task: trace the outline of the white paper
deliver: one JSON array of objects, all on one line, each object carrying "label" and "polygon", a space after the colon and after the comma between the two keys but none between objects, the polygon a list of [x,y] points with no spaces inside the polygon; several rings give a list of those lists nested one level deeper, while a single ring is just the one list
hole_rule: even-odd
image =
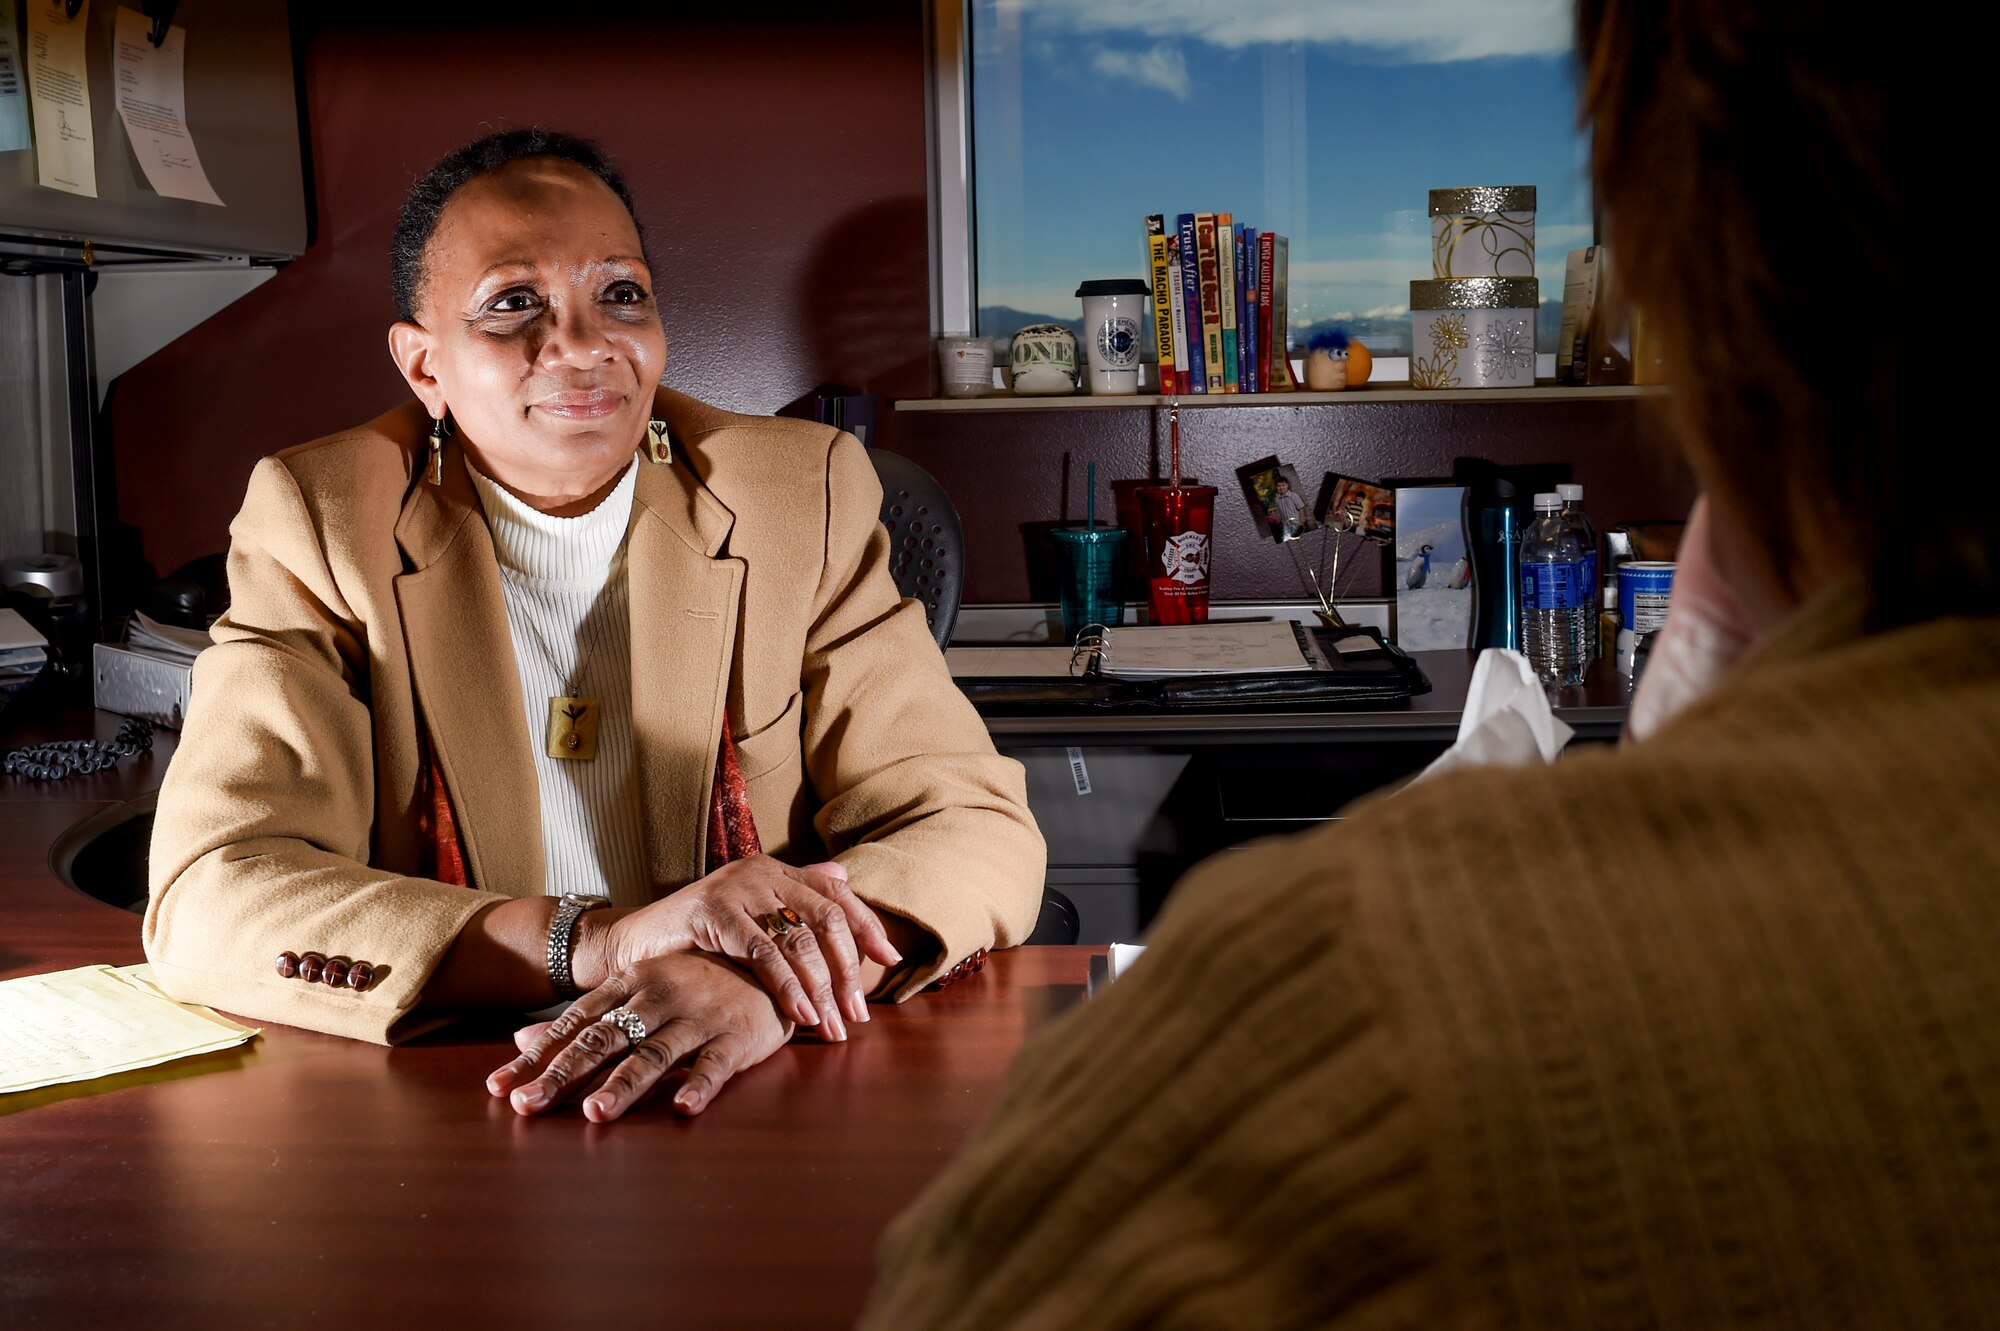
[{"label": "white paper", "polygon": [[186,29],[171,26],[162,45],[155,49],[149,37],[151,21],[138,12],[122,7],[118,9],[114,45],[115,97],[121,121],[146,179],[154,191],[162,196],[224,206],[205,175],[186,118],[184,65]]},{"label": "white paper", "polygon": [[1228,673],[1268,673],[1306,670],[1310,664],[1302,652],[1293,620],[1274,621],[1222,621],[1203,624],[1124,627],[1107,630],[1101,670],[1107,676],[1142,679]]},{"label": "white paper", "polygon": [[14,0],[0,0],[0,152],[23,150],[32,146],[26,88],[17,46]]},{"label": "white paper", "polygon": [[950,647],[945,652],[949,672],[955,678],[1007,677],[1065,678],[1071,675],[1072,648],[1068,647],[1003,646],[999,647]]},{"label": "white paper", "polygon": [[127,629],[127,646],[146,648],[191,663],[200,652],[213,645],[212,635],[206,630],[195,630],[161,623],[138,611]]},{"label": "white paper", "polygon": [[1143,944],[1133,944],[1111,943],[1107,950],[1107,967],[1109,978],[1115,979],[1124,974],[1142,957],[1146,949]]},{"label": "white paper", "polygon": [[26,0],[28,24],[26,62],[31,103],[39,185],[90,197],[97,197],[93,133],[86,63],[86,40],[89,12],[88,0],[70,17],[62,0]]},{"label": "white paper", "polygon": [[1571,727],[1554,716],[1546,691],[1527,658],[1517,651],[1487,648],[1476,663],[1455,743],[1416,778],[1421,781],[1444,772],[1469,767],[1525,767],[1553,762],[1574,733]]},{"label": "white paper", "polygon": [[241,1026],[200,1005],[179,1003],[157,988],[146,965],[118,968],[100,965],[0,982],[0,1094],[104,1076],[238,1045],[261,1033],[258,1029]]}]

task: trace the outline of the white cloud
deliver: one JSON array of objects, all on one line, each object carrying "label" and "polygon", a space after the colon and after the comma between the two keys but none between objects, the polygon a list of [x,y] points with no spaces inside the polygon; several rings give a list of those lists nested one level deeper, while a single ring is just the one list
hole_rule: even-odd
[{"label": "white cloud", "polygon": [[1091,64],[1093,71],[1108,77],[1126,80],[1165,92],[1182,101],[1188,100],[1191,90],[1191,83],[1184,57],[1179,49],[1161,42],[1145,52],[1126,52],[1100,48],[1095,51]]},{"label": "white cloud", "polygon": [[1116,0],[991,0],[1006,18],[1031,15],[1042,23],[1084,34],[1137,36],[1155,41],[1193,40],[1230,50],[1269,44],[1302,43],[1358,46],[1383,59],[1401,62],[1444,62],[1500,56],[1559,56],[1569,51],[1573,39],[1570,0]]}]

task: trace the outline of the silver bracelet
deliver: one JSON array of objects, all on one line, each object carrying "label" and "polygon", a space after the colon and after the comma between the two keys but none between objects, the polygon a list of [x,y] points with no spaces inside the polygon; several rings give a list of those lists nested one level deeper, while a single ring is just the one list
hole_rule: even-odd
[{"label": "silver bracelet", "polygon": [[565,892],[560,898],[551,922],[546,945],[546,956],[548,973],[557,998],[570,1001],[581,993],[573,981],[572,958],[576,923],[584,912],[610,904],[604,898]]}]

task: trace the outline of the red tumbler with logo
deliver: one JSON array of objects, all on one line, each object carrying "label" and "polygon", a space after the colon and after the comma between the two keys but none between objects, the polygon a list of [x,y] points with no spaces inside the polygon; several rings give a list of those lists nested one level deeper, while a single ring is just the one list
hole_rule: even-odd
[{"label": "red tumbler with logo", "polygon": [[1149,593],[1149,620],[1156,624],[1206,623],[1209,617],[1211,537],[1216,487],[1203,485],[1150,485],[1137,488]]}]

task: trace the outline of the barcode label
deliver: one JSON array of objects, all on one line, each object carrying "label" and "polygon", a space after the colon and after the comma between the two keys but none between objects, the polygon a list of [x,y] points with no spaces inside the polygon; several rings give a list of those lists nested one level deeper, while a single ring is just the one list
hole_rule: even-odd
[{"label": "barcode label", "polygon": [[1065,749],[1077,795],[1082,796],[1092,793],[1091,783],[1081,748],[1071,747]]}]

